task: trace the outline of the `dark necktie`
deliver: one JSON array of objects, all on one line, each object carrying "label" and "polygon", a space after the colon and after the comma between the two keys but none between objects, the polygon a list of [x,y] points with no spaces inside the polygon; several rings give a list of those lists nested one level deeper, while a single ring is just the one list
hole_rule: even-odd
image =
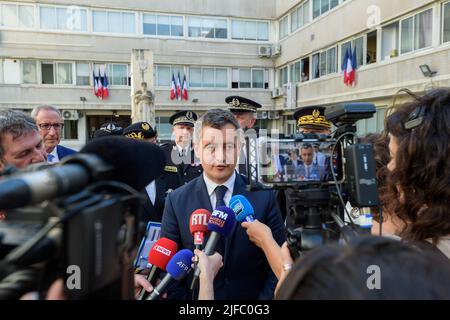
[{"label": "dark necktie", "polygon": [[216,201],[215,208],[216,208],[220,206],[225,206],[224,196],[228,189],[226,186],[220,185],[222,186],[217,186],[214,191],[216,196]]}]

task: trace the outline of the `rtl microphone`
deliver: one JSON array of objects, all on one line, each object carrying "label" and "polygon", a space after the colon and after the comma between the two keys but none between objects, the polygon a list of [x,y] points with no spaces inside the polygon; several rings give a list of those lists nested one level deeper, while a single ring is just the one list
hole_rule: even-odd
[{"label": "rtl microphone", "polygon": [[[204,240],[205,234],[209,234],[208,228],[208,224],[211,214],[208,210],[204,209],[197,209],[192,213],[190,217],[190,221],[189,225],[191,234],[193,235],[195,248],[199,250],[203,250]],[[195,285],[195,277],[191,283],[190,289],[193,290]],[[196,268],[198,263],[198,259],[197,255],[194,264],[194,268]]]},{"label": "rtl microphone", "polygon": [[236,220],[239,222],[252,222],[255,220],[254,217],[254,211],[253,207],[246,197],[241,195],[234,195],[230,200],[230,204],[229,202],[230,207],[234,212],[236,216]]},{"label": "rtl microphone", "polygon": [[[167,265],[170,260],[175,254],[177,250],[177,243],[167,238],[161,238],[155,242],[150,250],[148,257],[148,261],[152,266],[149,274],[147,279],[151,284],[161,271],[165,271]],[[139,294],[138,300],[144,300],[148,293],[143,287]]]},{"label": "rtl microphone", "polygon": [[179,281],[186,277],[188,273],[192,270],[191,265],[193,256],[194,256],[193,252],[187,249],[183,249],[176,253],[169,262],[166,267],[167,273],[160,283],[154,289],[150,296],[147,300],[155,300],[165,291],[167,286],[174,280]]},{"label": "rtl microphone", "polygon": [[211,214],[208,210],[204,209],[197,209],[191,214],[189,223],[190,229],[191,234],[193,235],[195,248],[201,250],[202,250],[205,235],[209,233],[208,228],[208,224]]},{"label": "rtl microphone", "polygon": [[[209,238],[205,246],[204,251],[207,256],[209,256],[213,254],[216,248],[218,242],[221,236],[226,237],[232,230],[236,222],[235,214],[233,210],[228,207],[224,206],[220,206],[213,211],[211,215],[210,219],[208,223],[208,229],[211,233]],[[191,288],[195,287],[195,284],[198,280],[200,273],[200,268],[196,266],[194,274],[194,278],[192,283]]]}]

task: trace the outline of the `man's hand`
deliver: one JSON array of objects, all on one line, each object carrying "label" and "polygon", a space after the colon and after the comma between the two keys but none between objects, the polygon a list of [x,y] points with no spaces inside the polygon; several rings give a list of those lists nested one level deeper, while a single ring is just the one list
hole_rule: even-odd
[{"label": "man's hand", "polygon": [[271,229],[266,225],[262,223],[257,220],[256,220],[252,222],[244,222],[240,225],[244,228],[245,228],[250,240],[251,241],[257,246],[262,249],[265,243],[269,240],[273,238]]},{"label": "man's hand", "polygon": [[[140,274],[135,274],[134,277],[135,294],[135,298],[137,299],[142,288],[149,293],[151,293],[154,289],[150,282],[148,282],[145,276]],[[167,297],[167,293],[161,294],[161,298],[166,299]],[[157,285],[160,281],[158,278]]]},{"label": "man's hand", "polygon": [[223,265],[222,257],[219,253],[215,252],[212,256],[208,256],[202,251],[195,249],[194,251],[195,255],[192,260],[194,263],[196,260],[196,255],[198,258],[198,265],[201,271],[199,279],[200,281],[200,286],[199,291],[198,300],[214,300],[214,289],[213,285],[214,279],[220,269]]}]

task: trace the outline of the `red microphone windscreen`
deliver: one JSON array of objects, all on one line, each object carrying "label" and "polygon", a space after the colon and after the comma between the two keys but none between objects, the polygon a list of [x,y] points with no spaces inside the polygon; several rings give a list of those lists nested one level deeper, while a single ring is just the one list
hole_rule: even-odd
[{"label": "red microphone windscreen", "polygon": [[167,238],[161,238],[154,243],[149,253],[148,260],[149,263],[159,268],[160,269],[165,270],[167,264],[177,251],[177,243]]},{"label": "red microphone windscreen", "polygon": [[208,210],[204,209],[197,209],[191,214],[189,223],[190,229],[191,234],[198,232],[208,233],[208,227],[207,229],[208,224],[211,214]]}]

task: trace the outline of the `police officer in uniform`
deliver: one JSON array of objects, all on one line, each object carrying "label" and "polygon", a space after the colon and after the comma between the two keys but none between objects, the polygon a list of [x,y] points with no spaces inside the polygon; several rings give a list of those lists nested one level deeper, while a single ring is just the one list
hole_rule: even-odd
[{"label": "police officer in uniform", "polygon": [[[161,177],[156,179],[146,186],[145,189],[146,200],[143,205],[143,211],[141,220],[144,224],[144,229],[149,221],[157,222],[161,222],[164,208],[164,192],[165,194],[164,184]],[[132,124],[123,130],[123,136],[133,139],[146,141],[156,144],[157,132],[148,122],[138,122],[133,124]]]},{"label": "police officer in uniform", "polygon": [[[239,123],[241,128],[244,132],[250,132],[247,130],[253,129],[257,119],[257,110],[262,107],[260,104],[250,99],[239,96],[229,96],[224,100],[228,105],[229,110],[233,113],[236,119]],[[237,169],[240,174],[247,175],[247,170],[246,165],[247,157],[246,152],[245,141],[243,141],[240,152],[239,157]]]},{"label": "police officer in uniform", "polygon": [[[295,112],[293,116],[296,121],[299,133],[308,134],[306,133],[329,135],[331,134],[331,122],[325,118],[325,107],[311,106],[298,108]],[[282,213],[282,215],[286,215],[286,227],[291,227],[295,226],[295,220],[293,216],[289,213],[289,209],[290,205],[288,198],[293,190],[289,188],[285,190],[285,198],[284,200],[286,204],[284,207],[282,198],[279,202]],[[318,160],[319,161],[326,163],[326,161],[320,159],[316,154],[312,164],[318,164]]]},{"label": "police officer in uniform", "polygon": [[195,122],[197,119],[197,115],[191,111],[180,111],[171,116],[169,121],[173,128],[173,133],[174,141],[160,145],[166,156],[166,164],[164,169],[164,173],[160,179],[163,180],[164,188],[164,198],[172,191],[202,174],[202,168],[199,160],[195,155],[192,145],[192,136]]}]

